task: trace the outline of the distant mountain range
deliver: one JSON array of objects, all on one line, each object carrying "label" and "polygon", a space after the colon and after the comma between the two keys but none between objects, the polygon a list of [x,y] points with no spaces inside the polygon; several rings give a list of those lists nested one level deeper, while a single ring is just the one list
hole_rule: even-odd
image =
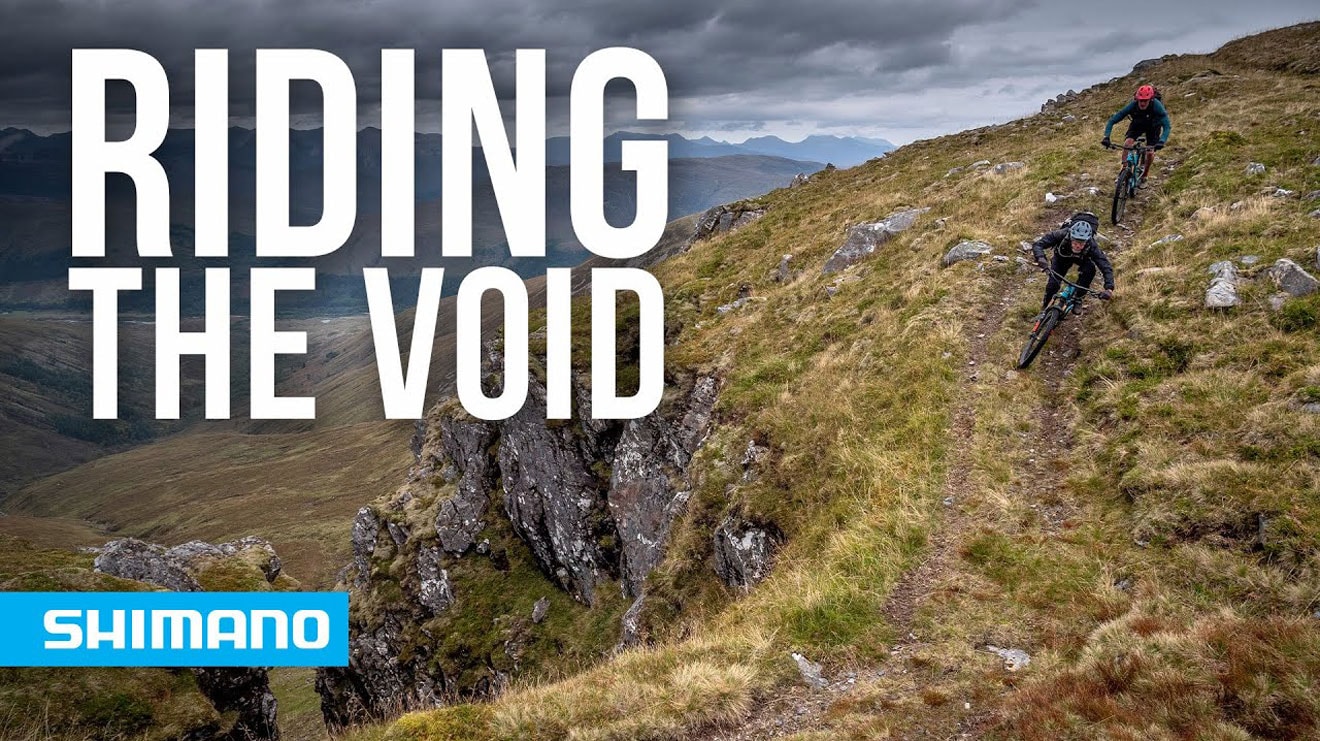
[{"label": "distant mountain range", "polygon": [[[605,155],[607,163],[620,161],[621,143],[626,140],[668,140],[670,158],[704,158],[734,155],[763,155],[803,161],[830,163],[842,168],[858,165],[895,149],[895,145],[883,139],[821,135],[810,136],[799,142],[788,142],[775,136],[754,137],[736,145],[706,137],[693,140],[677,134],[645,134],[629,132],[616,132],[605,139]],[[569,164],[570,139],[566,137],[555,137],[547,140],[547,162],[551,165]]]},{"label": "distant mountain range", "polygon": [[[69,265],[71,138],[68,132],[43,136],[23,129],[0,130],[0,308],[64,307],[88,297],[68,292],[66,271]],[[678,135],[647,135],[619,132],[605,139],[606,179],[604,211],[611,224],[629,223],[635,211],[634,175],[617,166],[623,140],[664,138],[671,143],[669,219],[786,186],[796,174],[816,172],[828,162],[843,167],[880,155],[892,147],[885,141],[816,136],[794,144],[769,136],[734,145],[706,138],[690,140]],[[359,271],[369,265],[388,264],[392,275],[406,277],[435,262],[440,250],[439,200],[442,196],[442,136],[418,133],[415,143],[417,219],[417,259],[382,262],[379,253],[381,130],[367,127],[357,134],[357,218],[354,232],[342,249],[313,263],[320,272],[317,292],[290,299],[290,306],[308,300],[308,311],[352,312],[366,309]],[[481,265],[503,264],[528,277],[550,266],[576,265],[589,256],[577,241],[569,215],[568,138],[547,140],[547,258],[513,260],[507,255],[502,222],[481,150],[474,149],[473,259],[443,261],[454,279]],[[256,136],[252,129],[234,127],[229,130],[230,192],[230,266],[243,271],[254,263]],[[194,198],[194,131],[173,128],[155,154],[171,181],[171,238],[178,257],[171,264],[198,267],[209,264],[191,257]],[[294,224],[314,224],[322,214],[322,134],[317,129],[290,131],[291,215]],[[118,265],[148,264],[134,253],[136,192],[129,178],[112,174],[107,181],[107,255]],[[124,297],[130,310],[139,299],[150,310],[150,291]],[[246,303],[242,286],[234,297],[237,309]],[[185,275],[185,297],[191,292]],[[309,264],[285,260],[279,264]]]}]

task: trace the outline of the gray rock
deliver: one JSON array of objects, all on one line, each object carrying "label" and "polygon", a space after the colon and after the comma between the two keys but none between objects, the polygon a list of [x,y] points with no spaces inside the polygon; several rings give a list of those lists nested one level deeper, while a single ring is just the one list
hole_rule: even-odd
[{"label": "gray rock", "polygon": [[1152,58],[1139,61],[1132,69],[1132,73],[1137,73],[1161,64],[1164,60],[1160,58]]},{"label": "gray rock", "polygon": [[809,177],[804,173],[799,173],[791,180],[789,187],[794,188],[804,185],[809,181]]},{"label": "gray rock", "polygon": [[979,160],[969,165],[970,168],[975,169],[979,169],[983,168],[990,167],[992,163],[988,160]]},{"label": "gray rock", "polygon": [[958,262],[978,258],[991,253],[993,248],[985,242],[969,240],[964,240],[950,249],[942,259],[942,266],[948,267]]},{"label": "gray rock", "polygon": [[281,573],[282,563],[268,542],[259,538],[249,537],[242,540],[216,545],[195,540],[170,549],[131,538],[112,541],[103,546],[94,561],[93,570],[121,578],[143,582],[175,591],[203,591],[195,576],[213,561],[237,557],[252,561],[261,569],[267,581],[274,581]]},{"label": "gray rock", "polygon": [[1216,208],[1207,206],[1199,208],[1193,213],[1191,218],[1196,221],[1205,221],[1214,217],[1216,213]]},{"label": "gray rock", "polygon": [[1025,168],[1026,164],[1020,161],[1011,161],[995,165],[992,169],[993,173],[997,175],[1002,175],[1007,173]]},{"label": "gray rock", "polygon": [[1266,276],[1270,278],[1278,288],[1292,296],[1304,296],[1320,290],[1320,281],[1310,274],[1294,261],[1284,258],[1276,261],[1274,265],[1265,271]]},{"label": "gray rock", "polygon": [[1210,271],[1213,276],[1205,295],[1205,307],[1211,309],[1224,309],[1236,306],[1239,302],[1237,290],[1237,272],[1231,261],[1220,261],[1211,266]]},{"label": "gray rock", "polygon": [[1173,235],[1168,235],[1158,240],[1151,245],[1152,247],[1182,241],[1184,238],[1182,234],[1171,234]]},{"label": "gray rock", "polygon": [[380,523],[374,511],[369,507],[362,507],[358,512],[353,522],[350,533],[350,540],[353,559],[352,568],[355,575],[353,580],[358,583],[364,583],[370,577],[370,559],[374,554],[380,527]]},{"label": "gray rock", "polygon": [[793,255],[789,254],[784,254],[776,270],[775,277],[775,281],[779,283],[784,283],[788,281],[791,275],[790,265]]},{"label": "gray rock", "polygon": [[944,177],[947,178],[962,172],[965,168],[960,166],[955,166],[947,171]]},{"label": "gray rock", "polygon": [[449,473],[447,478],[455,484],[455,495],[440,503],[435,522],[435,529],[441,546],[446,552],[458,555],[464,553],[475,544],[475,538],[487,524],[485,518],[491,492],[495,487],[497,473],[495,461],[490,452],[495,438],[495,427],[487,422],[445,418],[440,425],[440,443]]},{"label": "gray rock", "polygon": [[1276,293],[1267,298],[1271,310],[1276,312],[1281,310],[1284,306],[1289,298],[1289,295],[1285,293]]},{"label": "gray rock", "polygon": [[1256,255],[1243,255],[1238,258],[1238,262],[1245,266],[1249,267],[1258,263],[1261,258]]},{"label": "gray rock", "polygon": [[1053,204],[1069,197],[1067,194],[1056,194],[1052,192],[1047,192],[1044,197],[1045,204]]},{"label": "gray rock", "polygon": [[822,689],[828,686],[828,681],[823,677],[821,665],[811,661],[801,654],[794,652],[791,656],[795,663],[801,676],[806,684],[814,689]]},{"label": "gray rock", "polygon": [[919,216],[929,210],[928,208],[913,208],[892,213],[881,221],[854,226],[849,231],[845,242],[826,263],[822,269],[823,274],[834,273],[855,264],[871,254],[879,247],[891,240],[898,234],[912,227]]},{"label": "gray rock", "polygon": [[645,594],[636,598],[636,599],[625,613],[621,621],[622,626],[620,642],[614,647],[617,652],[636,645],[640,642],[642,629],[641,614],[645,607]]},{"label": "gray rock", "polygon": [[680,409],[681,416],[666,418],[658,412],[626,423],[615,452],[608,496],[609,513],[619,535],[622,577],[626,594],[635,597],[640,595],[646,578],[663,557],[670,526],[687,505],[692,489],[686,475],[687,468],[709,431],[719,384],[714,377],[704,377],[697,380]]},{"label": "gray rock", "polygon": [[454,601],[453,588],[447,571],[441,567],[443,553],[440,547],[435,545],[422,545],[417,551],[414,562],[414,578],[405,580],[411,585],[415,579],[414,589],[417,602],[428,609],[433,616],[442,612],[452,605]]},{"label": "gray rock", "polygon": [[1030,665],[1031,659],[1028,653],[1020,649],[1002,648],[992,645],[986,645],[986,650],[996,654],[1002,658],[1005,662],[1005,668],[1009,671],[1015,672]]},{"label": "gray rock", "polygon": [[233,719],[233,725],[216,738],[278,740],[281,736],[278,722],[276,697],[270,687],[267,670],[263,668],[197,668],[193,670],[199,689],[221,715]]},{"label": "gray rock", "polygon": [[705,239],[727,232],[758,220],[765,215],[767,209],[758,204],[743,202],[725,204],[713,207],[704,212],[697,222],[690,240],[694,242]]},{"label": "gray rock", "polygon": [[730,303],[718,306],[716,310],[718,314],[722,315],[741,308],[750,301],[749,297],[741,297]]},{"label": "gray rock", "polygon": [[1301,406],[1301,409],[1304,413],[1320,415],[1320,402],[1311,402]]},{"label": "gray rock", "polygon": [[[281,561],[268,542],[260,538],[249,537],[236,541],[215,545],[199,541],[193,541],[170,549],[133,539],[113,540],[102,548],[93,565],[96,571],[177,591],[203,591],[193,575],[216,560],[240,558],[259,567],[268,581],[274,581],[281,572]],[[276,699],[270,687],[267,672],[264,668],[193,668],[193,672],[199,690],[223,718],[224,728],[214,728],[214,738],[235,739],[280,739]]]},{"label": "gray rock", "polygon": [[543,596],[534,603],[531,619],[534,624],[540,624],[547,617],[550,604],[549,599]]},{"label": "gray rock", "polygon": [[1248,175],[1257,175],[1264,174],[1267,168],[1263,163],[1251,162],[1247,166],[1245,172]]},{"label": "gray rock", "polygon": [[1315,256],[1315,264],[1318,270],[1320,268],[1320,246],[1317,246]]},{"label": "gray rock", "polygon": [[1069,114],[1062,117],[1061,121],[1064,123],[1073,123],[1078,119],[1073,115]]},{"label": "gray rock", "polygon": [[1302,200],[1311,201],[1320,200],[1320,190],[1314,190],[1309,192],[1302,196]]},{"label": "gray rock", "polygon": [[1311,218],[1315,218],[1320,219],[1320,209],[1316,209],[1308,213]]},{"label": "gray rock", "polygon": [[1295,191],[1285,189],[1277,186],[1271,193],[1272,196],[1278,198],[1288,198],[1296,195]]},{"label": "gray rock", "polygon": [[747,589],[764,579],[770,573],[775,545],[774,540],[766,530],[733,517],[727,517],[715,531],[714,540],[715,572],[727,586]]}]

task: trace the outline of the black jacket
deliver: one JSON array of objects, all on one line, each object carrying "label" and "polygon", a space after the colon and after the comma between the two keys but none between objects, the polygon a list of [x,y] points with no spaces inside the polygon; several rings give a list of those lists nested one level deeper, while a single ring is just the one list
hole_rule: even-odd
[{"label": "black jacket", "polygon": [[1073,254],[1066,246],[1070,241],[1069,230],[1061,228],[1045,234],[1032,245],[1033,254],[1038,264],[1047,262],[1045,258],[1045,251],[1053,249],[1059,257],[1076,262],[1079,266],[1087,262],[1092,262],[1102,274],[1105,289],[1111,290],[1115,288],[1113,270],[1108,258],[1093,238],[1088,241],[1084,250],[1079,254]]}]

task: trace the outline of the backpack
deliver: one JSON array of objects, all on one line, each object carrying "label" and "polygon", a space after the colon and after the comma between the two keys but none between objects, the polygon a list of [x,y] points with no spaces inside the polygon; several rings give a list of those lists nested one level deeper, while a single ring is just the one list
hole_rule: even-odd
[{"label": "backpack", "polygon": [[1059,225],[1061,229],[1069,229],[1072,225],[1078,221],[1084,221],[1088,223],[1093,227],[1093,231],[1097,234],[1099,233],[1100,219],[1094,213],[1087,211],[1081,211],[1075,213]]}]

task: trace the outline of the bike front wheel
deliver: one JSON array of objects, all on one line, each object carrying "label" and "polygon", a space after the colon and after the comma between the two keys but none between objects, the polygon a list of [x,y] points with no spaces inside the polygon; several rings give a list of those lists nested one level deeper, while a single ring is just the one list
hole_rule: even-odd
[{"label": "bike front wheel", "polygon": [[1129,193],[1130,170],[1125,166],[1116,181],[1111,211],[1111,221],[1114,225],[1118,225],[1122,221]]},{"label": "bike front wheel", "polygon": [[1020,370],[1027,368],[1035,358],[1043,347],[1053,330],[1062,318],[1061,310],[1056,306],[1051,306],[1047,310],[1031,334],[1021,352],[1017,366]]}]

